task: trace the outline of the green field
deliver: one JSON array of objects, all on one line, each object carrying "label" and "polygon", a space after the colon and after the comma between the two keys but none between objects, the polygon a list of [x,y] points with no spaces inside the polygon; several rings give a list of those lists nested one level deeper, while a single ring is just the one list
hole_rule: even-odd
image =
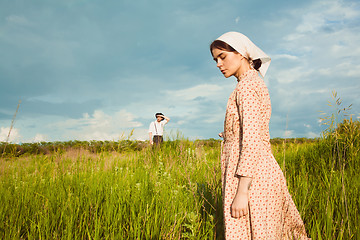
[{"label": "green field", "polygon": [[[19,145],[1,143],[0,148],[1,157],[0,164],[0,239],[223,239],[223,234],[220,171],[220,141],[212,139],[191,141],[179,137],[164,142],[162,148],[153,148],[146,143],[126,140],[115,142],[83,142],[79,141],[25,144]],[[326,132],[320,139],[272,139],[272,145],[274,154],[285,174],[290,192],[305,223],[308,234],[314,239],[360,239],[360,122],[348,120],[339,125],[336,130]]]}]

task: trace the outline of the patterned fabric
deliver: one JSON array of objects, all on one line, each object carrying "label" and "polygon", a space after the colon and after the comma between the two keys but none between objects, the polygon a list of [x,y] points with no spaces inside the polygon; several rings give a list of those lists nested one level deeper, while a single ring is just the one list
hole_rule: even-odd
[{"label": "patterned fabric", "polygon": [[[285,178],[271,151],[269,131],[269,123],[271,112],[271,104],[269,94],[266,85],[255,70],[249,70],[241,76],[235,89],[229,97],[224,125],[224,140],[221,160],[225,233],[226,239],[264,239],[268,240],[287,239],[307,239],[304,225],[299,213],[288,191]],[[252,182],[249,191],[249,214],[238,219],[232,218],[230,210],[238,185],[239,176],[245,176],[252,177]]]}]

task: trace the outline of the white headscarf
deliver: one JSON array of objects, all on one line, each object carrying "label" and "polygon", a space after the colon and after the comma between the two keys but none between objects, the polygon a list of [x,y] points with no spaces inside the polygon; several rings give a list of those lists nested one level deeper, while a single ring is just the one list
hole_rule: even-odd
[{"label": "white headscarf", "polygon": [[260,68],[259,69],[260,74],[264,77],[270,64],[271,60],[271,58],[267,55],[250,40],[249,38],[242,34],[237,32],[227,32],[219,37],[219,38],[215,40],[220,40],[228,44],[244,57],[248,59],[251,62],[256,59],[261,59],[262,63]]}]

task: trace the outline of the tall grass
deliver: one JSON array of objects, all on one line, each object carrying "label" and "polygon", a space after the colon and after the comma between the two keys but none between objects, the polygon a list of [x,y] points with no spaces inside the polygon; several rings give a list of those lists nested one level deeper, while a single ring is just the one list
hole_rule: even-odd
[{"label": "tall grass", "polygon": [[219,152],[217,147],[212,148],[198,143],[183,140],[164,143],[162,148],[145,148],[140,151],[132,151],[120,153],[106,151],[97,153],[81,150],[63,152],[49,155],[32,155],[20,158],[1,160],[0,211],[0,238],[5,239],[178,239],[212,239],[216,237],[216,228],[221,222],[218,211],[221,197],[217,164]]},{"label": "tall grass", "polygon": [[[158,148],[135,142],[110,143],[101,145],[98,141],[98,148],[84,147],[70,147],[39,154],[23,154],[18,157],[12,156],[8,152],[6,158],[0,159],[0,239],[223,239],[223,233],[220,173],[220,142],[216,140],[191,141],[184,139],[171,139]],[[360,122],[350,119],[337,124],[333,130],[318,139],[295,141],[273,141],[273,152],[280,165],[286,160],[286,176],[289,190],[305,223],[306,229],[312,239],[360,239],[360,201],[360,155]],[[126,148],[119,145],[125,144]]]}]

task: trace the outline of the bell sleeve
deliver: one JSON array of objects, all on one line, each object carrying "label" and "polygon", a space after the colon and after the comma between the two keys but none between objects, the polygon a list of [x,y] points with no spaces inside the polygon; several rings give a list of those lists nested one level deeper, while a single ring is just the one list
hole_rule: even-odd
[{"label": "bell sleeve", "polygon": [[249,86],[245,86],[239,93],[237,99],[238,108],[240,119],[241,129],[240,135],[242,135],[242,138],[240,138],[240,155],[238,164],[236,174],[240,176],[252,177],[255,175],[257,167],[256,167],[260,158],[261,130],[261,112],[261,102],[260,97],[257,91],[253,87]]}]

